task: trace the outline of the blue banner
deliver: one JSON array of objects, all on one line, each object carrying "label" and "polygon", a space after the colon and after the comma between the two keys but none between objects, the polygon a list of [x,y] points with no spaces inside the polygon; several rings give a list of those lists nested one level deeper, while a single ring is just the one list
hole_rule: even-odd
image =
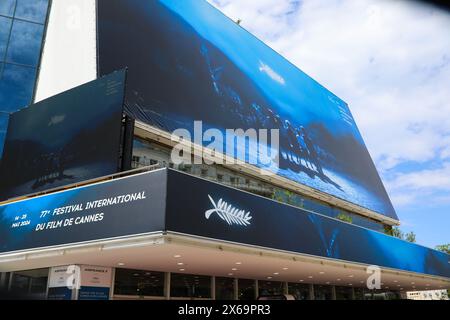
[{"label": "blue banner", "polygon": [[97,240],[164,230],[165,187],[166,171],[160,171],[88,186],[0,206],[0,253]]}]

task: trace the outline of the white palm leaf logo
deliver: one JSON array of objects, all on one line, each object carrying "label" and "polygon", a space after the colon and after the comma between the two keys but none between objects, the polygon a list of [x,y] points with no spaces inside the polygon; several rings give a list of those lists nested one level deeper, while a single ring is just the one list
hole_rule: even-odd
[{"label": "white palm leaf logo", "polygon": [[212,197],[209,194],[208,196],[214,208],[206,211],[205,214],[206,219],[209,219],[212,214],[215,213],[224,221],[231,225],[249,226],[252,218],[251,213],[244,210],[240,210],[234,207],[221,199],[216,204]]}]

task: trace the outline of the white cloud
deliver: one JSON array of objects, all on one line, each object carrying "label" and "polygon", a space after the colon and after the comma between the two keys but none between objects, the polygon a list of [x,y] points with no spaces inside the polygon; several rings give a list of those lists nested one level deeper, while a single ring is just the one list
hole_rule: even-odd
[{"label": "white cloud", "polygon": [[260,61],[260,65],[259,70],[264,73],[266,73],[270,78],[279,83],[283,85],[287,84],[286,83],[285,80],[282,76],[277,73],[269,66]]},{"label": "white cloud", "polygon": [[387,181],[387,188],[393,196],[394,204],[401,205],[417,201],[416,194],[404,190],[447,190],[447,186],[440,173],[450,177],[450,168],[446,165],[439,169],[422,171],[404,176],[396,172],[395,167],[403,163],[414,162],[425,164],[433,159],[450,159],[450,14],[430,6],[422,5],[412,1],[390,0],[305,0],[301,1],[285,0],[209,0],[234,20],[241,19],[242,25],[343,99],[348,102],[368,147],[379,169]]}]

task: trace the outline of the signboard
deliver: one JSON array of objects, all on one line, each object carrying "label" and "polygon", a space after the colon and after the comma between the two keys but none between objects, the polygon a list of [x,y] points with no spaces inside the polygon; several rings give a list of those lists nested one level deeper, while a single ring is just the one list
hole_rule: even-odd
[{"label": "signboard", "polygon": [[73,267],[71,270],[70,266],[58,266],[50,268],[50,273],[48,283],[48,287],[49,287],[47,299],[50,300],[71,300],[73,296],[71,287],[69,286],[75,285],[76,278],[77,276]]},{"label": "signboard", "polygon": [[154,172],[88,186],[0,206],[0,253],[85,242],[95,240],[115,238],[123,236],[147,233],[164,230],[165,187],[166,175],[164,169]]},{"label": "signboard", "polygon": [[74,292],[77,292],[77,296],[78,300],[109,300],[109,296],[112,283],[112,268],[105,267],[72,265],[70,266],[66,266],[52,267],[50,271],[48,300],[72,300],[74,297]]},{"label": "signboard", "polygon": [[439,276],[450,277],[450,255],[408,242],[374,231],[310,212],[232,188],[174,171],[169,171],[166,216],[166,229],[175,232],[231,242],[311,255],[326,258],[335,259]]},{"label": "signboard", "polygon": [[119,172],[119,165],[125,80],[126,71],[119,71],[42,101],[28,107],[11,115],[10,118],[0,170],[0,199],[4,200],[8,198],[29,194]]},{"label": "signboard", "polygon": [[109,300],[109,297],[112,284],[112,268],[91,266],[81,266],[80,282],[81,286],[78,292],[78,300]]},{"label": "signboard", "polygon": [[[203,127],[217,129],[225,135],[227,129],[279,129],[280,141],[279,164],[258,162],[250,164],[394,219],[398,219],[347,104],[205,1],[199,0],[157,0],[153,1],[131,0],[98,0],[99,74],[106,74],[119,68],[128,67],[128,76],[126,98],[128,111],[141,121],[169,132],[179,129],[187,129],[193,137],[196,131],[193,121],[203,121]],[[244,145],[245,150],[231,150],[231,155],[243,161],[256,155],[256,151]],[[272,146],[269,139],[263,149]],[[206,147],[213,141],[202,141]]]}]

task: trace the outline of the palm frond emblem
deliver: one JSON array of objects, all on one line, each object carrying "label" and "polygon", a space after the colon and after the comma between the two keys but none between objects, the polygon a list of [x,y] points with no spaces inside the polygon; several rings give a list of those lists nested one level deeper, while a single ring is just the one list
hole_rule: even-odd
[{"label": "palm frond emblem", "polygon": [[247,212],[244,210],[240,210],[234,207],[221,199],[216,203],[210,195],[208,196],[214,208],[206,211],[205,214],[206,219],[210,218],[212,214],[216,213],[219,217],[229,225],[249,226],[251,221],[252,217],[249,211]]}]

